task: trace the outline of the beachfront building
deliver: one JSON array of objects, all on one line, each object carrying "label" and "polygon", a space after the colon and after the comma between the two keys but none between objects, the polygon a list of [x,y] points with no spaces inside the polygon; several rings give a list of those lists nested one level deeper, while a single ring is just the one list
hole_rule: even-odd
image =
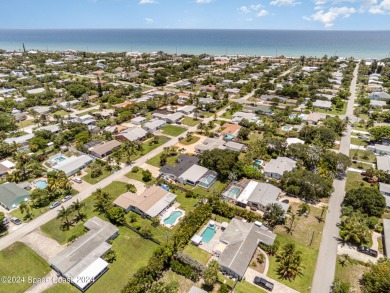
[{"label": "beachfront building", "polygon": [[105,252],[111,249],[111,244],[108,242],[118,236],[118,228],[112,224],[97,217],[93,217],[83,224],[89,232],[81,236],[50,260],[51,267],[62,276],[67,279],[80,290],[84,292],[86,290],[101,276],[108,270],[108,263],[101,258]]},{"label": "beachfront building", "polygon": [[132,211],[137,213],[144,217],[149,219],[160,215],[173,204],[176,199],[176,195],[159,186],[152,186],[139,195],[129,192],[127,192],[121,195],[114,201],[114,205],[115,205],[124,209],[126,213]]},{"label": "beachfront building", "polygon": [[18,186],[17,184],[13,183],[5,183],[0,185],[0,205],[5,208],[5,209],[10,210],[17,208],[21,202],[30,200],[30,194],[24,189]]}]

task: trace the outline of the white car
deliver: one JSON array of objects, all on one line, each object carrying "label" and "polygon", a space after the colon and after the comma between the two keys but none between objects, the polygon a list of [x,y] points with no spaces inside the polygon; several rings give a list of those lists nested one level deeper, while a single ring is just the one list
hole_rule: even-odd
[{"label": "white car", "polygon": [[79,178],[74,178],[73,181],[77,183],[82,183],[82,180]]}]

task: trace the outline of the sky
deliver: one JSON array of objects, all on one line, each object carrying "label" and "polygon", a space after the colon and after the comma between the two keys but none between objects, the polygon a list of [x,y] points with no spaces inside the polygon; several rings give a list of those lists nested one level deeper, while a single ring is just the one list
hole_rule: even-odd
[{"label": "sky", "polygon": [[12,0],[0,0],[0,29],[54,29],[67,28],[71,29],[82,28],[117,28],[206,29],[284,29],[309,30],[390,30],[390,0],[260,0],[256,1],[238,0]]}]

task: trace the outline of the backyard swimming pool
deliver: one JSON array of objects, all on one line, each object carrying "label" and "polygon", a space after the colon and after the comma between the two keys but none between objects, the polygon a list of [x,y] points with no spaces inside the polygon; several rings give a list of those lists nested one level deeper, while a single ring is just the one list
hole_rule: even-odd
[{"label": "backyard swimming pool", "polygon": [[214,182],[216,179],[218,177],[212,174],[209,174],[205,176],[206,177],[201,178],[199,182],[199,186],[206,188],[209,188]]},{"label": "backyard swimming pool", "polygon": [[291,126],[284,126],[280,128],[284,131],[291,131],[293,127]]},{"label": "backyard swimming pool", "polygon": [[215,228],[213,228],[209,226],[203,231],[203,233],[201,234],[202,240],[203,242],[208,243],[209,243],[216,233]]},{"label": "backyard swimming pool", "polygon": [[46,180],[38,180],[34,182],[34,186],[39,189],[43,189],[47,187],[48,183]]},{"label": "backyard swimming pool", "polygon": [[238,187],[233,187],[233,188],[229,190],[228,197],[233,199],[237,199],[235,198],[241,193],[241,189]]},{"label": "backyard swimming pool", "polygon": [[163,220],[164,224],[168,224],[171,225],[175,224],[178,218],[183,215],[183,212],[179,210],[175,211],[171,212],[171,213],[168,217]]},{"label": "backyard swimming pool", "polygon": [[235,137],[229,134],[226,134],[225,137],[226,140],[231,140]]}]

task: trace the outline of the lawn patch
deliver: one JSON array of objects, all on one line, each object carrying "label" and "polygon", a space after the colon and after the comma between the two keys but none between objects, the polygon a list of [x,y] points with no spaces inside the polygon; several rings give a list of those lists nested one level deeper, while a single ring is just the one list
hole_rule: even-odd
[{"label": "lawn patch", "polygon": [[167,125],[161,128],[161,129],[163,133],[172,136],[178,136],[186,131],[186,129],[178,126],[172,125]]},{"label": "lawn patch", "polygon": [[144,171],[143,169],[138,167],[138,168],[137,172],[133,172],[131,171],[125,175],[127,177],[131,179],[132,179],[148,184],[152,184],[156,183],[156,179],[152,176],[151,180],[147,182],[143,180],[142,170],[143,171]]},{"label": "lawn patch", "polygon": [[362,150],[351,149],[349,153],[349,157],[350,156],[352,160],[357,160],[373,163],[377,162],[376,161],[376,156],[372,151]]},{"label": "lawn patch", "polygon": [[199,141],[200,137],[198,136],[194,136],[196,135],[192,136],[191,140],[189,141],[187,141],[187,138],[183,138],[180,142],[180,144],[185,145],[190,145],[195,143]]},{"label": "lawn patch", "polygon": [[24,278],[24,281],[20,280],[20,282],[2,282],[0,292],[24,292],[33,285],[27,281],[27,277],[37,278],[41,278],[51,271],[48,263],[25,244],[18,242],[16,242],[11,245],[0,252],[0,263],[2,264],[0,267],[0,276],[19,277]]},{"label": "lawn patch", "polygon": [[93,178],[91,176],[91,169],[89,168],[86,169],[87,175],[83,176],[81,179],[85,181],[90,184],[95,184],[100,181],[104,179],[113,173],[109,172],[111,171],[107,171],[103,166],[102,168],[102,175],[98,176],[99,177]]},{"label": "lawn patch", "polygon": [[314,274],[315,268],[318,252],[318,250],[311,248],[296,241],[292,240],[288,236],[278,234],[276,239],[280,242],[281,247],[288,243],[294,243],[296,246],[296,250],[302,252],[302,257],[303,259],[302,264],[304,268],[302,270],[303,274],[302,276],[298,276],[293,280],[291,281],[280,278],[276,271],[279,265],[275,256],[269,256],[270,264],[267,276],[284,284],[300,292],[305,293],[309,293],[311,287],[312,281]]},{"label": "lawn patch", "polygon": [[340,279],[340,280],[349,282],[355,290],[352,291],[357,293],[361,292],[360,287],[359,281],[361,277],[369,268],[365,266],[361,263],[358,261],[351,259],[344,264],[344,267],[340,261],[342,260],[342,256],[337,256],[336,266],[335,279]]},{"label": "lawn patch", "polygon": [[[154,157],[148,160],[147,163],[151,165],[159,168],[161,167],[160,162],[161,155],[165,153],[165,151],[162,152]],[[169,156],[168,155],[166,164],[171,165],[169,166],[174,166],[176,165],[176,161],[177,159],[180,155],[180,153],[177,153],[177,154],[173,156]]]},{"label": "lawn patch", "polygon": [[359,187],[369,187],[377,185],[375,184],[371,184],[367,182],[362,180],[363,177],[362,176],[360,173],[356,172],[349,171],[348,173],[347,171],[346,184],[346,191],[348,191],[352,189],[355,189]]},{"label": "lawn patch", "polygon": [[201,121],[202,123],[202,120],[198,118],[199,119],[197,119],[190,117],[187,116],[181,120],[181,123],[188,126],[194,126],[200,123]]},{"label": "lawn patch", "polygon": [[211,254],[190,243],[184,248],[183,253],[189,256],[193,259],[206,266],[211,257]]},{"label": "lawn patch", "polygon": [[245,281],[240,281],[242,282],[238,282],[235,288],[235,292],[238,293],[259,293],[268,292],[250,283]]}]

